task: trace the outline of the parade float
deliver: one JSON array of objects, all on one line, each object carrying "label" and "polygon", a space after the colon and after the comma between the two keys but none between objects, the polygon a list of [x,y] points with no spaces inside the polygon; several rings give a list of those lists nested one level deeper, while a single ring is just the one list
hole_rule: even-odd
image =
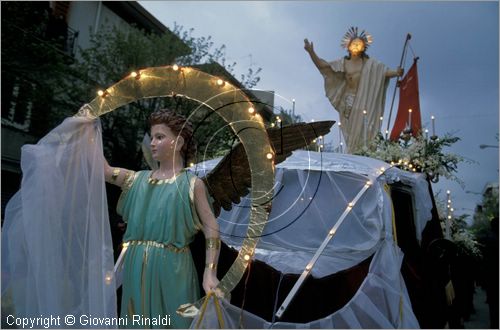
[{"label": "parade float", "polygon": [[[229,328],[245,327],[256,328],[282,327],[287,328],[379,328],[432,326],[439,327],[446,323],[446,302],[445,287],[449,280],[442,234],[430,184],[425,174],[405,171],[373,158],[343,154],[299,150],[277,166],[272,208],[267,225],[261,235],[251,262],[244,277],[232,292],[230,300],[220,300],[224,311],[219,317],[214,309],[208,309],[193,326],[219,327],[222,319]],[[251,199],[246,198],[229,211],[222,211],[219,220],[223,245],[219,270],[222,276],[240,249],[247,232]],[[194,170],[201,173],[214,169],[220,158],[195,165]]]},{"label": "parade float", "polygon": [[[174,65],[136,70],[114,85],[99,91],[96,98],[34,145],[23,147],[23,185],[9,204],[3,232],[3,299],[8,299],[16,313],[23,316],[66,315],[93,315],[100,318],[116,318],[116,292],[120,279],[120,259],[113,268],[113,252],[109,230],[104,178],[99,174],[102,168],[102,139],[98,117],[140,99],[159,97],[185,97],[198,102],[223,118],[240,141],[224,158],[202,162],[192,166],[190,170],[203,177],[213,201],[213,209],[218,218],[223,242],[218,269],[219,278],[218,295],[211,292],[201,300],[179,307],[177,312],[186,317],[193,317],[192,327],[302,328],[307,327],[345,328],[442,327],[446,325],[449,291],[448,257],[450,249],[442,234],[428,174],[399,169],[397,164],[356,155],[298,150],[329,131],[333,123],[299,124],[271,129],[267,127],[250,99],[231,83],[193,68]],[[191,249],[199,268],[203,272],[203,255],[193,242]],[[364,112],[355,123],[367,132],[368,121]],[[364,133],[363,152],[367,152],[368,133]],[[409,130],[413,127],[410,113]]]}]

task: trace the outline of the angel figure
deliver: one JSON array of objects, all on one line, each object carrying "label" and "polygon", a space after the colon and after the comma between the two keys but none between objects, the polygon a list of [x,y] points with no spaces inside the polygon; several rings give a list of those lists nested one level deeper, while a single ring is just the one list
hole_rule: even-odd
[{"label": "angel figure", "polygon": [[[221,160],[217,167],[200,179],[185,166],[195,151],[192,126],[185,118],[170,111],[158,111],[151,115],[151,157],[159,167],[150,162],[153,170],[135,171],[110,166],[104,159],[100,119],[90,114],[90,105],[84,105],[75,116],[67,118],[36,144],[23,146],[21,165],[23,176],[21,188],[7,204],[2,233],[2,313],[6,315],[44,320],[63,320],[65,315],[75,315],[80,327],[101,327],[105,324],[93,324],[83,317],[92,315],[92,320],[115,320],[117,311],[116,290],[121,273],[123,286],[121,312],[126,321],[105,326],[141,327],[148,326],[140,319],[167,318],[167,323],[155,325],[188,328],[192,322],[175,313],[181,305],[198,301],[200,297],[199,281],[189,246],[196,232],[202,231],[205,237],[205,266],[202,283],[205,292],[220,293],[217,269],[219,252],[222,244],[216,219],[222,207],[227,210],[246,195],[251,184],[251,175],[248,160],[243,146],[240,142]],[[275,152],[274,163],[282,162],[293,150],[310,144],[313,139],[328,133],[334,122],[315,122],[268,130],[268,135]],[[128,223],[122,251],[115,266],[113,258],[113,248],[109,224],[107,198],[104,180],[123,188],[117,207],[119,212]],[[209,204],[208,195],[214,199]],[[61,323],[52,326],[65,326]]]},{"label": "angel figure", "polygon": [[219,281],[215,275],[220,247],[219,227],[207,201],[205,184],[192,173],[186,170],[187,160],[193,156],[196,147],[192,140],[192,126],[184,117],[167,110],[162,110],[150,114],[151,134],[151,149],[153,159],[159,163],[158,169],[151,171],[133,171],[121,168],[114,168],[105,162],[105,178],[107,182],[120,186],[123,190],[116,209],[128,224],[123,239],[123,245],[127,247],[123,262],[123,287],[121,317],[129,318],[128,325],[136,325],[142,329],[143,324],[133,322],[133,317],[140,316],[151,319],[170,315],[170,325],[175,328],[188,328],[191,320],[183,318],[175,313],[177,307],[188,301],[195,301],[199,299],[198,279],[189,246],[198,230],[203,230],[206,242],[206,265],[203,278],[203,287],[206,293],[215,289]]},{"label": "angel figure", "polygon": [[346,142],[348,152],[354,152],[376,136],[380,129],[381,122],[379,117],[383,116],[386,92],[390,78],[403,75],[403,69],[390,70],[382,63],[368,56],[366,50],[372,42],[372,36],[363,30],[360,34],[357,27],[351,27],[343,37],[341,45],[348,51],[348,55],[340,59],[330,62],[318,57],[314,50],[314,44],[307,39],[304,40],[304,47],[323,77],[325,92],[327,97],[335,109],[339,112],[342,132]]},{"label": "angel figure", "polygon": [[[229,210],[232,202],[236,202],[247,193],[251,177],[244,149],[240,143],[226,157],[213,172],[201,179],[186,168],[196,149],[191,124],[182,116],[168,110],[159,110],[150,115],[151,135],[151,156],[160,166],[154,170],[134,171],[121,168],[115,168],[104,162],[106,181],[122,187],[122,194],[118,202],[117,210],[128,224],[123,239],[124,250],[118,260],[123,260],[123,287],[121,317],[129,318],[128,325],[134,326],[133,317],[139,315],[149,318],[170,316],[172,328],[189,328],[191,320],[176,314],[176,310],[182,303],[199,301],[198,277],[189,247],[197,231],[203,230],[206,244],[206,264],[203,276],[203,288],[207,294],[215,290],[219,281],[217,277],[217,266],[221,243],[218,226],[215,216],[219,214],[221,206]],[[308,145],[317,135],[326,134],[333,122],[318,122],[309,127],[305,124],[294,125],[292,129],[272,130],[269,134],[278,155],[277,162],[284,160],[298,146]],[[284,132],[287,143],[278,144]],[[208,200],[208,191],[214,200],[212,208]],[[297,129],[302,129],[302,134],[297,134]]]}]

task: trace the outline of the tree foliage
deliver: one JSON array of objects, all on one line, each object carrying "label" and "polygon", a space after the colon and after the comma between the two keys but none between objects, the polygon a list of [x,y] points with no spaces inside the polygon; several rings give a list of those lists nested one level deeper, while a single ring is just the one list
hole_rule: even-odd
[{"label": "tree foliage", "polygon": [[49,12],[48,2],[2,2],[2,45],[1,49],[2,59],[2,119],[15,124],[25,122],[28,115],[29,128],[31,133],[40,136],[45,134],[53,123],[58,119],[57,112],[49,110],[63,108],[67,105],[59,103],[67,91],[66,86],[67,77],[71,74],[70,64],[74,60],[64,51],[65,41],[51,33],[54,22]]},{"label": "tree foliage", "polygon": [[[193,38],[189,33],[181,33],[181,37],[193,51],[179,60],[177,56],[181,51],[182,44],[172,39],[171,35],[162,35],[150,34],[133,27],[126,31],[111,27],[103,30],[92,36],[90,47],[81,51],[81,59],[75,67],[76,71],[87,84],[82,84],[79,91],[74,85],[73,92],[77,92],[72,98],[85,97],[80,100],[80,104],[95,97],[96,87],[102,88],[113,84],[129,72],[147,67],[171,65],[175,62],[184,66],[197,64],[201,61],[220,61],[224,64],[224,46],[212,50],[213,44],[210,37]],[[130,104],[121,109],[107,114],[102,117],[103,134],[106,156],[116,164],[136,168],[140,166],[142,159],[139,143],[149,129],[147,119],[150,113],[161,108],[168,108],[189,117],[196,108],[196,112],[190,119],[196,129],[195,134],[199,152],[196,159],[210,158],[227,152],[235,139],[231,130],[219,116],[211,114],[211,110],[191,100],[179,97],[163,98],[144,99]]]},{"label": "tree foliage", "polygon": [[[237,64],[236,62],[228,63],[226,61],[226,47],[223,43],[221,46],[214,48],[214,42],[210,36],[206,37],[193,37],[194,28],[192,28],[185,30],[183,26],[174,23],[174,27],[173,32],[185,43],[193,50],[190,54],[178,58],[178,64],[183,65],[189,65],[205,63],[218,63],[224,67],[231,75],[233,75]],[[240,81],[242,85],[249,89],[255,87],[260,80],[258,75],[262,69],[258,67],[255,71],[252,67],[249,67],[246,74],[240,74]]]},{"label": "tree foliage", "polygon": [[[4,101],[10,103],[9,97],[15,86],[28,86],[29,92],[18,98],[32,104],[30,132],[41,137],[68,116],[72,115],[84,104],[96,97],[97,90],[113,85],[132,71],[147,67],[170,65],[176,63],[185,66],[190,66],[205,63],[219,63],[228,73],[233,73],[237,63],[226,63],[226,46],[222,45],[217,47],[211,37],[193,37],[193,29],[186,30],[176,23],[173,33],[158,34],[150,33],[133,26],[125,29],[108,26],[91,35],[90,46],[85,49],[80,49],[75,59],[65,53],[60,40],[51,39],[47,34],[50,17],[47,3],[2,2],[2,84],[2,108],[6,109]],[[106,158],[113,164],[137,169],[145,166],[139,145],[148,129],[147,118],[151,112],[161,108],[169,108],[186,115],[197,109],[196,114],[190,118],[196,128],[195,136],[200,154],[198,158],[218,156],[229,150],[235,138],[231,130],[219,116],[210,114],[210,110],[191,100],[176,97],[139,100],[113,112],[102,116],[103,138]],[[258,73],[262,70],[250,68],[247,74],[242,75],[242,84],[247,88],[253,87],[259,80]],[[20,110],[28,107],[19,105]],[[11,88],[4,88],[8,84]]]},{"label": "tree foliage", "polygon": [[481,240],[488,236],[491,231],[491,222],[493,218],[498,218],[499,214],[499,194],[498,189],[491,189],[488,193],[483,196],[482,203],[476,209],[472,226],[472,229],[476,237]]}]

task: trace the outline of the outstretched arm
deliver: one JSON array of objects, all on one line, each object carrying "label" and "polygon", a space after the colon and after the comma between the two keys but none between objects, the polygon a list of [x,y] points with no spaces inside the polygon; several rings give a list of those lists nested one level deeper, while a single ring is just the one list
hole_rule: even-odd
[{"label": "outstretched arm", "polygon": [[135,172],[127,169],[115,167],[111,167],[108,163],[106,159],[104,157],[104,167],[105,181],[112,184],[122,187],[125,182],[129,180],[134,173]]},{"label": "outstretched arm", "polygon": [[307,38],[305,39],[304,40],[304,48],[309,54],[313,62],[320,71],[326,69],[330,68],[330,65],[325,60],[318,57],[314,50],[313,42],[309,42]]},{"label": "outstretched arm", "polygon": [[401,67],[399,67],[395,70],[390,70],[386,71],[385,75],[387,78],[400,77],[403,75],[404,71]]},{"label": "outstretched arm", "polygon": [[202,222],[206,245],[206,264],[203,279],[203,287],[206,293],[215,289],[219,282],[217,278],[217,266],[220,250],[219,226],[209,204],[207,197],[205,183],[201,180],[197,178],[194,188],[194,201],[197,213]]}]

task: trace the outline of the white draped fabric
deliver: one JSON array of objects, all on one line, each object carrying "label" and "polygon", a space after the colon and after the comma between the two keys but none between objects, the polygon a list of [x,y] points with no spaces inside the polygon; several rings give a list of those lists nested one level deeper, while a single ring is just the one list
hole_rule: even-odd
[{"label": "white draped fabric", "polygon": [[[279,191],[273,202],[273,207],[261,239],[257,246],[262,255],[263,261],[286,273],[301,273],[314,253],[347,206],[364,186],[368,178],[347,172],[288,170],[278,167],[276,177],[277,185],[275,191]],[[324,251],[312,273],[316,276],[324,276],[353,266],[372,255],[378,248],[383,230],[381,211],[380,187],[376,186],[367,191],[358,202],[359,207],[355,207],[346,217],[344,226],[339,227],[336,235]],[[229,212],[221,212],[219,222],[225,241],[234,246],[240,246],[247,229],[246,220],[249,216],[250,199],[246,199]]]},{"label": "white draped fabric", "polygon": [[[394,327],[415,328],[420,327],[412,311],[405,284],[400,273],[403,254],[393,240],[392,203],[389,195],[384,188],[384,184],[400,181],[410,187],[417,205],[422,207],[416,219],[419,235],[431,217],[430,211],[432,206],[427,191],[423,191],[426,182],[423,176],[402,171],[395,168],[388,169],[389,164],[369,158],[342,154],[296,151],[286,161],[277,166],[275,193],[272,211],[262,237],[257,247],[255,257],[284,273],[301,273],[348,205],[369,179],[374,183],[362,196],[349,213],[320,257],[311,272],[314,277],[323,277],[354,266],[374,254],[368,274],[355,296],[345,307],[323,319],[304,324],[280,323],[271,324],[254,315],[244,312],[244,327],[261,328],[275,327],[294,328],[324,327],[331,328],[390,328]],[[233,206],[231,212],[223,211],[218,219],[222,233],[222,239],[228,244],[238,249],[247,229],[250,200],[244,198],[241,203]],[[225,302],[224,307],[227,324],[237,327],[242,310]],[[209,306],[202,322],[217,322],[216,315],[210,312],[214,306]],[[210,170],[217,162],[210,161],[196,166],[198,171]],[[386,172],[380,176],[382,167]]]},{"label": "white draped fabric", "polygon": [[431,197],[429,193],[429,185],[425,178],[425,174],[419,173],[413,173],[405,171],[402,171],[396,168],[392,168],[384,174],[388,183],[399,182],[410,187],[414,197],[413,200],[415,204],[415,219],[416,239],[420,242],[422,238],[422,233],[427,223],[432,217],[432,206],[433,208]]},{"label": "white draped fabric", "polygon": [[[358,204],[347,217],[334,238],[327,247],[312,271],[313,276],[321,277],[354,266],[374,253],[380,243],[380,238],[384,235],[383,230],[391,229],[392,223],[385,227],[385,221],[392,220],[390,216],[384,217],[380,212],[382,205],[390,205],[390,198],[384,198],[382,192],[384,183],[400,182],[410,187],[415,205],[415,223],[417,239],[421,241],[421,234],[427,223],[432,217],[432,203],[424,175],[400,170],[396,168],[389,168],[389,164],[372,158],[345,154],[301,151],[294,151],[292,156],[276,166],[275,189],[272,211],[256,250],[256,257],[284,273],[301,273],[328,232],[333,226],[348,204],[361,189],[368,179],[379,182],[363,195]],[[224,241],[231,246],[239,247],[246,233],[251,201],[244,197],[239,205],[234,205],[231,211],[222,211],[218,219]],[[220,158],[197,164],[194,170],[201,175],[216,166]],[[384,175],[376,179],[380,174],[384,168]]]},{"label": "white draped fabric", "polygon": [[363,110],[367,110],[367,143],[373,139],[380,130],[381,122],[379,118],[383,116],[387,87],[390,79],[384,76],[388,69],[383,63],[371,58],[365,60],[362,70],[358,87],[351,110],[345,108],[343,98],[345,97],[344,92],[346,85],[344,70],[344,58],[330,62],[330,68],[321,70],[324,80],[324,86],[326,95],[335,109],[339,112],[342,132],[346,142],[348,152],[351,152],[364,145],[364,119]]},{"label": "white draped fabric", "polygon": [[[270,322],[230,304],[225,300],[221,300],[223,320],[225,328],[251,328],[255,329],[280,328],[291,329],[324,328],[329,329],[336,328],[345,329],[352,328],[356,329],[365,328],[373,329],[378,328],[419,328],[418,322],[414,316],[406,289],[402,277],[398,271],[393,271],[401,265],[402,255],[391,242],[385,241],[374,257],[368,274],[355,295],[343,308],[332,314],[320,319],[308,323]],[[211,299],[200,323],[200,328],[219,328],[219,321],[213,301]],[[198,323],[200,314],[192,322],[193,329]]]},{"label": "white draped fabric", "polygon": [[[64,122],[50,132],[35,145],[26,145],[22,147],[21,165],[23,176],[20,189],[8,203],[2,234],[2,306],[4,317],[6,312],[12,313],[17,317],[61,317],[60,327],[68,327],[63,321],[64,316],[72,315],[77,318],[74,327],[88,328],[92,325],[81,325],[78,320],[79,316],[85,315],[97,318],[116,317],[116,291],[113,273],[113,252],[104,179],[102,141],[100,121],[86,118],[67,118]],[[100,329],[104,325],[94,325]]]}]

